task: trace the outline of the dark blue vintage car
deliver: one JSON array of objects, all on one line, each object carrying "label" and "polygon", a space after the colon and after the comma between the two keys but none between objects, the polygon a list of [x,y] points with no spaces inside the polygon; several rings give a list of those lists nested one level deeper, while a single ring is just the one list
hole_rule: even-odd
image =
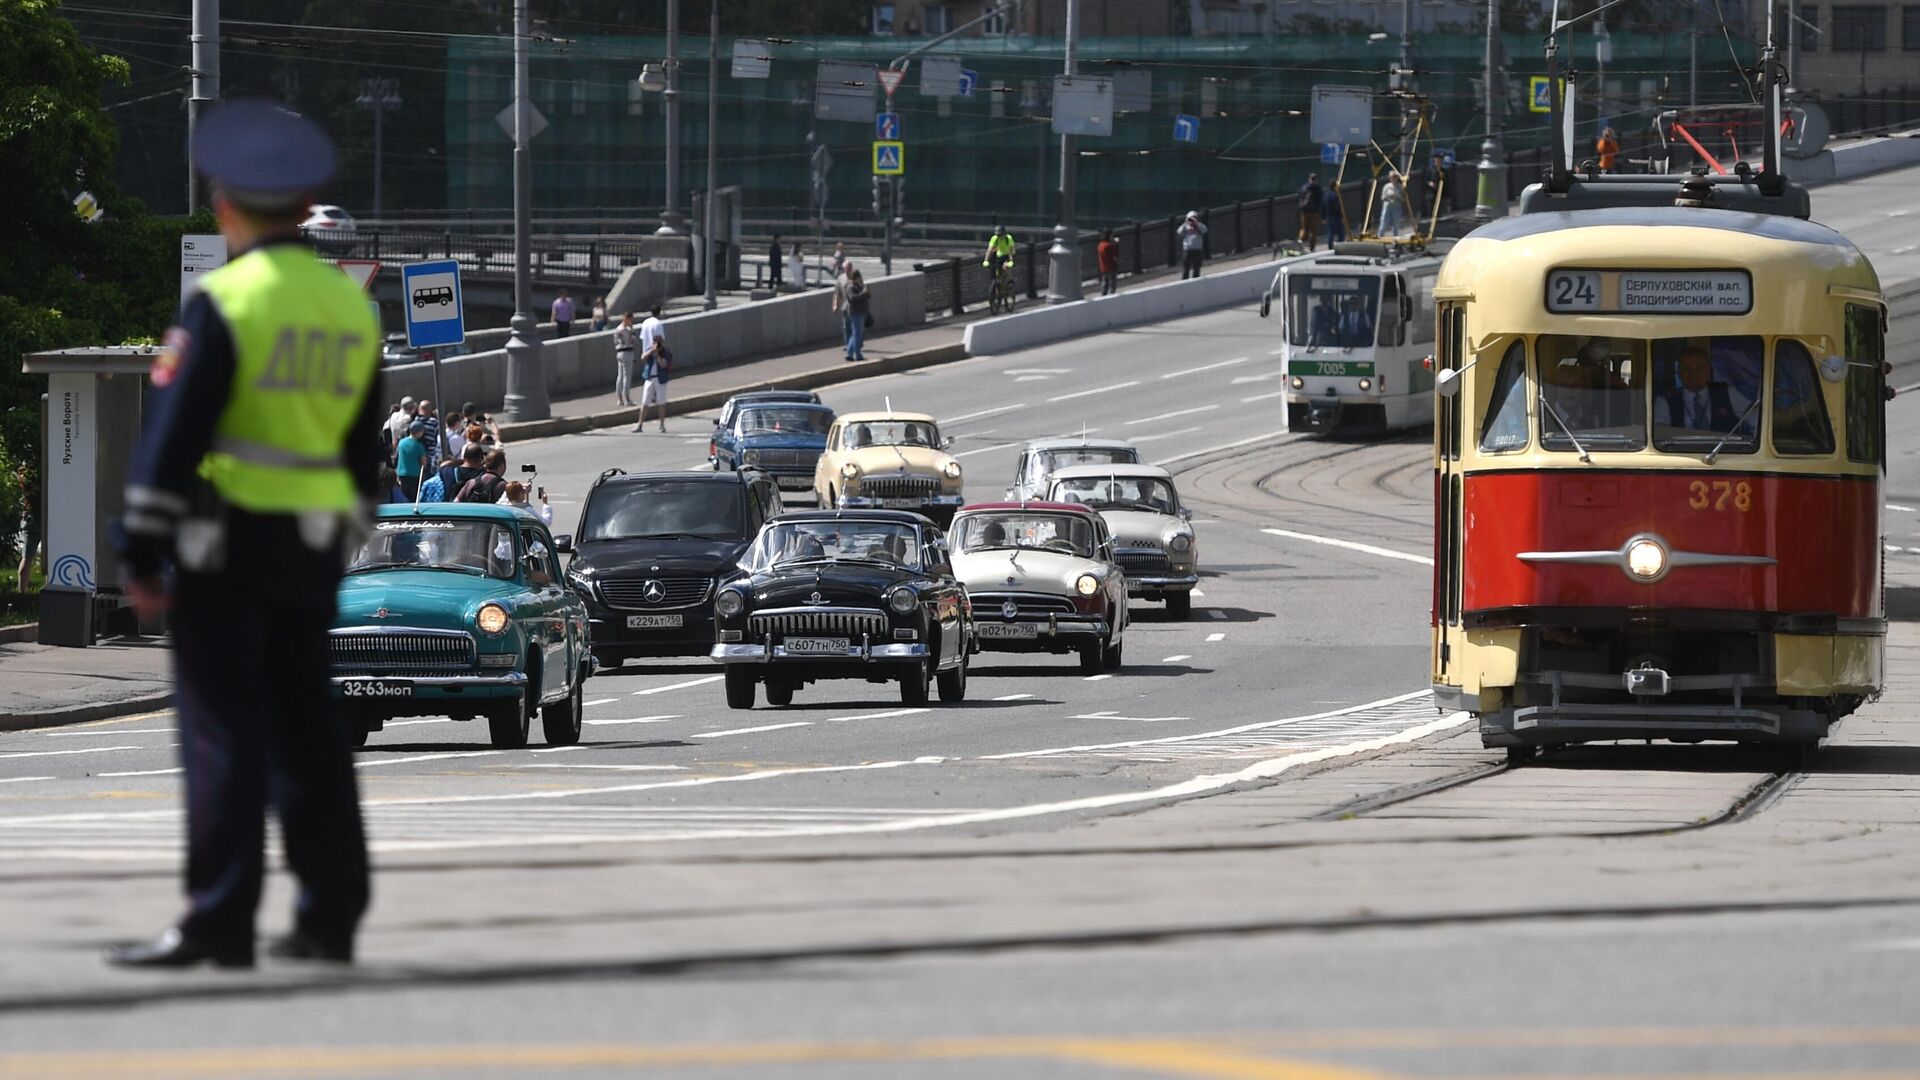
[{"label": "dark blue vintage car", "polygon": [[729,423],[717,429],[714,438],[715,466],[718,472],[754,468],[770,476],[782,491],[810,491],[818,460],[825,449],[827,435],[836,414],[826,405],[794,402],[746,402],[737,407]]}]

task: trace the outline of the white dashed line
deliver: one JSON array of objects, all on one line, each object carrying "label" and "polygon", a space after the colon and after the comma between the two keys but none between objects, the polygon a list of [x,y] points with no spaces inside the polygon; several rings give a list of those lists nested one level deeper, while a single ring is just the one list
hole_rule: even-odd
[{"label": "white dashed line", "polygon": [[[1203,590],[1196,588],[1191,591],[1191,596],[1195,598],[1202,598],[1206,595]],[[1200,520],[1196,519],[1194,523],[1204,523]]]},{"label": "white dashed line", "polygon": [[1207,635],[1206,642],[1211,643],[1218,642],[1224,640],[1227,634],[1218,632]]},{"label": "white dashed line", "polygon": [[697,738],[715,738],[785,729],[812,725],[812,721],[797,721],[793,722],[711,732],[695,733],[690,737]]},{"label": "white dashed line", "polygon": [[997,702],[1006,702],[1033,699],[1036,695],[1025,693],[1019,693],[992,698]]},{"label": "white dashed line", "polygon": [[955,453],[950,455],[955,458],[966,457],[984,453],[1002,450],[1020,445],[1016,442],[1008,442]]},{"label": "white dashed line", "polygon": [[1219,404],[1211,404],[1202,406],[1179,410],[1148,417],[1125,421],[1128,426],[1138,425],[1171,418],[1215,410],[1219,408]]},{"label": "white dashed line", "polygon": [[455,721],[448,717],[401,720],[389,720],[383,726],[387,728],[431,724],[454,723]]},{"label": "white dashed line", "polygon": [[561,746],[547,747],[530,750],[530,753],[539,754],[551,754],[569,752],[576,752],[587,748],[577,745],[565,745]]},{"label": "white dashed line", "polygon": [[1085,677],[1084,681],[1101,681],[1113,678],[1112,673],[1105,673]]},{"label": "white dashed line", "polygon": [[523,769],[589,769],[615,771],[685,771],[686,766],[672,765],[606,764],[579,762],[565,763],[533,763],[516,766]]},{"label": "white dashed line", "polygon": [[396,758],[384,758],[359,761],[355,763],[355,768],[417,763],[430,761],[467,758],[486,756],[499,756],[502,751],[481,751],[438,753]]},{"label": "white dashed line", "polygon": [[820,722],[833,723],[888,718],[919,714],[931,711],[930,709],[916,707],[866,714],[852,715],[828,718]]},{"label": "white dashed line", "polygon": [[151,749],[153,748],[131,745],[94,747],[80,749],[22,752],[0,754],[0,759],[11,759],[53,756],[64,756],[132,750]]},{"label": "white dashed line", "polygon": [[98,777],[110,777],[114,778],[151,776],[179,774],[185,771],[180,767],[162,769],[112,772],[94,774]]},{"label": "white dashed line", "polygon": [[1172,431],[1134,437],[1131,441],[1135,443],[1154,441],[1191,433],[1197,431],[1204,430],[1199,426],[1193,426]]},{"label": "white dashed line", "polygon": [[678,683],[634,691],[632,696],[646,696],[718,682],[725,676],[717,674],[710,676]]},{"label": "white dashed line", "polygon": [[73,737],[78,736],[101,737],[116,737],[131,734],[145,734],[149,733],[176,734],[175,729],[168,728],[160,729],[125,729],[115,730],[109,729],[80,731],[38,732],[43,737]]},{"label": "white dashed line", "polygon": [[952,425],[972,420],[980,419],[1009,412],[1027,408],[1029,404],[1023,403],[997,407],[963,415],[945,418],[939,422],[945,425]]},{"label": "white dashed line", "polygon": [[1241,399],[1243,404],[1264,401],[1283,396],[1287,393],[1286,389],[1253,396]]},{"label": "white dashed line", "polygon": [[1191,659],[1191,654],[1176,654],[1170,656],[1164,657],[1161,662],[1164,663],[1175,663]]},{"label": "white dashed line", "polygon": [[584,708],[613,703],[619,700],[618,698],[609,698],[605,699],[599,699],[583,702],[582,707]]},{"label": "white dashed line", "polygon": [[55,778],[51,776],[24,776],[18,777],[0,778],[0,784],[54,780]]},{"label": "white dashed line", "polygon": [[1139,385],[1139,380],[1132,380],[1126,382],[1070,393],[1049,398],[1048,402],[1053,403],[1081,398],[1134,387]]},{"label": "white dashed line", "polygon": [[1269,350],[1268,355],[1277,357],[1286,355],[1288,349],[1284,347]]},{"label": "white dashed line", "polygon": [[1268,534],[1321,545],[1346,549],[1390,559],[1409,562],[1427,566],[1433,566],[1433,559],[1429,556],[1415,554],[1358,542],[1274,528],[1265,528],[1260,531]]},{"label": "white dashed line", "polygon": [[667,714],[625,719],[587,719],[582,722],[588,725],[621,725],[658,723],[682,718],[681,714]]},{"label": "white dashed line", "polygon": [[1183,716],[1139,717],[1118,715],[1116,711],[1104,711],[1096,713],[1071,716],[1067,719],[1080,720],[1109,720],[1151,723],[1191,719]]},{"label": "white dashed line", "polygon": [[1886,507],[1890,510],[1900,512],[1913,513],[1917,512],[1915,508],[1896,504],[1888,503]]},{"label": "white dashed line", "polygon": [[1248,361],[1250,357],[1242,356],[1197,367],[1163,374],[1159,377],[1163,380],[1168,380],[1240,364]]}]

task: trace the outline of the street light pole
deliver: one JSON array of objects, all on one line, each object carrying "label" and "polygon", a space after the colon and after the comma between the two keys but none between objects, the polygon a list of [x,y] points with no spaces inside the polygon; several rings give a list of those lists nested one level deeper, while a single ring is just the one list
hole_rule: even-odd
[{"label": "street light pole", "polygon": [[1489,0],[1484,78],[1486,135],[1481,148],[1482,157],[1478,167],[1478,179],[1475,215],[1477,220],[1488,220],[1505,216],[1507,209],[1506,172],[1501,134],[1505,100],[1505,85],[1501,77],[1500,0]]},{"label": "street light pole", "polygon": [[679,44],[680,0],[667,0],[667,50],[664,64],[666,84],[664,116],[666,135],[665,194],[660,226],[656,231],[656,236],[684,235],[685,221],[679,210],[679,182],[681,166],[680,92],[678,48]]},{"label": "street light pole", "polygon": [[531,136],[531,110],[528,47],[529,31],[528,0],[514,0],[513,72],[514,114],[514,295],[515,313],[510,322],[511,332],[507,345],[507,384],[502,411],[509,422],[545,419],[551,414],[545,379],[541,342],[537,335],[537,325],[532,315],[530,234],[531,230],[532,172],[529,144]]},{"label": "street light pole", "polygon": [[[1060,186],[1058,194],[1059,221],[1054,230],[1054,242],[1049,251],[1050,269],[1047,301],[1050,305],[1082,300],[1081,258],[1075,221],[1076,141],[1075,136],[1062,134],[1060,138]],[[1065,30],[1065,75],[1071,77],[1076,74],[1077,46],[1080,0],[1067,0]],[[1056,100],[1054,107],[1057,114],[1059,104]]]},{"label": "street light pole", "polygon": [[718,77],[719,0],[712,0],[710,11],[709,64],[707,95],[707,130],[706,195],[704,209],[703,271],[705,290],[704,310],[712,310],[717,307],[717,269],[714,264],[715,248],[716,204],[718,96]]},{"label": "street light pole", "polygon": [[220,56],[219,52],[220,18],[219,0],[193,0],[191,11],[190,47],[191,83],[189,95],[186,162],[187,166],[187,211],[191,214],[200,208],[200,187],[193,152],[193,138],[204,109],[220,96]]},{"label": "street light pole", "polygon": [[403,104],[397,88],[397,80],[390,78],[362,78],[360,93],[355,103],[359,108],[371,110],[374,120],[374,176],[373,210],[376,216],[383,211],[383,121],[385,112],[398,110]]}]

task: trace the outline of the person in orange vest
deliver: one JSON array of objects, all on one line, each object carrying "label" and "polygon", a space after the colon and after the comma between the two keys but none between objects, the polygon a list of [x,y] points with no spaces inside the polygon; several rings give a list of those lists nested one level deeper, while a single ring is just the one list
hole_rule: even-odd
[{"label": "person in orange vest", "polygon": [[1614,128],[1606,127],[1596,141],[1596,149],[1599,170],[1604,173],[1611,173],[1615,171],[1615,163],[1620,150],[1620,141]]}]

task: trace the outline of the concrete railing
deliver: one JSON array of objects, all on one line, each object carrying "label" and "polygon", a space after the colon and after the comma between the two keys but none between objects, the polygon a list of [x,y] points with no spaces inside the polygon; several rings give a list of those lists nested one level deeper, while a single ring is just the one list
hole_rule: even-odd
[{"label": "concrete railing", "polygon": [[1078,302],[1042,307],[969,324],[964,333],[964,348],[969,355],[994,355],[1137,325],[1160,322],[1243,303],[1257,302],[1264,294],[1278,270],[1288,259],[1208,274],[1200,278],[1141,288]]},{"label": "concrete railing", "polygon": [[[665,325],[676,377],[755,357],[816,347],[841,340],[841,317],[831,310],[832,294],[828,289],[814,291],[666,319]],[[433,364],[422,362],[385,368],[383,394],[389,402],[404,396],[438,398],[444,403],[472,402],[490,410],[500,409],[506,389],[506,355],[503,347],[441,361],[439,394],[435,396]],[[613,329],[599,332],[582,332],[545,342],[542,351],[548,394],[555,399],[599,391],[611,394],[615,373]],[[869,280],[875,329],[891,330],[925,322],[924,277],[919,272]]]},{"label": "concrete railing", "polygon": [[1791,178],[1806,184],[1814,184],[1839,181],[1920,163],[1920,131],[1856,141],[1833,146],[1807,159],[1785,159],[1782,170]]}]

